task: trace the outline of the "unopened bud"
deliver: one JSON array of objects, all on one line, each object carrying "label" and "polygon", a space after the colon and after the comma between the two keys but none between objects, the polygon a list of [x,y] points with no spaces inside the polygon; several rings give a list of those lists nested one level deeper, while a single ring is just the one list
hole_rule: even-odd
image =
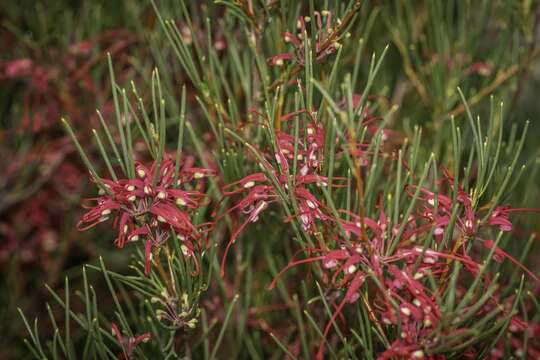
[{"label": "unopened bud", "polygon": [[185,256],[189,255],[189,248],[187,246],[183,245],[181,247],[182,254]]}]

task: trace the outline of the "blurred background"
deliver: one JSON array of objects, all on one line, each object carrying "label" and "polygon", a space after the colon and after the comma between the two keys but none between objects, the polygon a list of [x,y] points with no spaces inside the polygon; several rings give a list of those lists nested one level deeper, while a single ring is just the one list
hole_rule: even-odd
[{"label": "blurred background", "polygon": [[[105,227],[82,233],[74,228],[81,215],[80,199],[93,195],[84,167],[71,143],[59,125],[60,117],[70,118],[86,151],[94,155],[97,151],[90,130],[99,126],[96,108],[108,119],[113,109],[106,55],[111,54],[118,84],[127,84],[133,80],[139,88],[148,89],[152,68],[159,67],[175,97],[175,86],[186,81],[158,24],[150,2],[146,0],[107,1],[37,0],[3,0],[0,9],[0,359],[27,357],[23,339],[26,334],[16,310],[19,306],[28,315],[42,319],[43,335],[47,334],[47,310],[44,299],[50,297],[43,284],[59,290],[66,275],[76,280],[80,273],[80,264],[92,262],[100,255],[119,268],[127,263],[130,255],[115,253]],[[441,129],[449,114],[460,116],[464,110],[455,89],[460,85],[476,113],[487,114],[491,95],[498,101],[504,100],[508,142],[512,137],[512,124],[522,126],[528,118],[532,122],[523,157],[529,171],[515,186],[515,200],[528,207],[539,207],[539,179],[537,174],[540,144],[540,4],[536,1],[497,0],[479,1],[393,1],[366,1],[361,11],[363,33],[352,33],[349,46],[354,49],[360,36],[365,39],[365,57],[389,44],[390,49],[374,88],[381,107],[397,104],[401,108],[393,117],[392,127],[407,133],[416,123],[425,127],[425,139],[438,152],[445,147],[444,136],[432,137]],[[166,16],[176,19],[178,0],[156,2]],[[219,30],[213,36],[215,48],[226,55],[227,43]],[[192,1],[190,5],[195,13],[205,9],[205,2]],[[532,219],[529,227],[540,231],[540,226]],[[185,41],[190,42],[190,34],[186,31]],[[196,108],[194,98],[187,99]]]}]

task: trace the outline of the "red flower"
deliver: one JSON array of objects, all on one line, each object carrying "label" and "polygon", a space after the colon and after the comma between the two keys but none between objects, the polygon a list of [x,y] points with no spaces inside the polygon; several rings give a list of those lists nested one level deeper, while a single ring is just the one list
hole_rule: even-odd
[{"label": "red flower", "polygon": [[493,225],[498,225],[501,231],[512,231],[512,224],[509,219],[509,214],[511,210],[508,206],[500,206],[495,208],[493,212],[489,218],[486,224]]},{"label": "red flower", "polygon": [[79,230],[85,230],[92,227],[113,217],[113,226],[118,228],[118,235],[115,241],[116,246],[121,248],[128,242],[133,242],[146,237],[145,248],[145,273],[149,274],[151,261],[152,249],[162,246],[168,239],[172,230],[183,243],[182,247],[185,256],[190,256],[195,248],[194,242],[206,231],[192,224],[189,211],[196,209],[203,205],[206,195],[198,190],[180,190],[179,186],[213,175],[215,171],[199,168],[185,167],[181,169],[175,182],[174,175],[175,163],[172,158],[166,157],[160,166],[155,162],[148,168],[140,163],[136,164],[137,179],[122,179],[117,181],[103,180],[109,193],[87,200],[96,202],[96,205],[82,205],[89,210],[78,224]]},{"label": "red flower", "polygon": [[116,337],[118,343],[122,349],[125,360],[129,360],[133,358],[133,354],[137,346],[142,342],[147,342],[151,336],[149,332],[143,334],[135,337],[127,337],[123,335],[118,327],[114,322],[111,326],[112,328],[112,332]]}]

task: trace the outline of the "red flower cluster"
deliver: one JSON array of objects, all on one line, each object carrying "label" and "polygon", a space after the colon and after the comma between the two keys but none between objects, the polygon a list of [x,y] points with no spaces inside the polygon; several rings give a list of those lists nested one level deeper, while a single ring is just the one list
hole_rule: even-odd
[{"label": "red flower cluster", "polygon": [[[285,219],[285,223],[298,218],[304,231],[313,234],[316,230],[316,221],[332,221],[331,211],[313,194],[312,185],[321,186],[328,186],[328,178],[319,174],[323,163],[325,132],[313,115],[305,111],[300,111],[282,116],[282,121],[286,121],[305,112],[310,120],[300,131],[303,139],[294,144],[295,137],[283,131],[276,132],[275,152],[273,156],[262,153],[260,155],[263,160],[260,165],[264,172],[251,174],[238,181],[225,185],[223,189],[224,197],[231,197],[240,194],[244,195],[243,199],[228,209],[227,213],[231,213],[239,209],[248,216],[244,223],[234,232],[226,248],[221,267],[221,272],[223,276],[226,257],[230,248],[247,225],[257,221],[260,215],[271,203],[280,201],[280,189],[287,192],[295,199],[296,213]],[[344,179],[339,177],[333,177],[335,182],[332,186],[338,187]],[[297,170],[295,176],[291,176],[291,170],[295,165]],[[268,176],[272,177],[278,184],[278,190]],[[273,166],[269,160],[273,157],[278,166]]]},{"label": "red flower cluster", "polygon": [[[437,301],[438,296],[424,279],[429,275],[443,287],[452,261],[460,262],[473,278],[479,276],[482,263],[465,254],[446,252],[418,246],[408,245],[409,241],[404,240],[395,253],[390,255],[386,254],[385,244],[395,239],[397,227],[388,230],[388,221],[381,207],[380,215],[378,220],[365,217],[363,221],[370,238],[367,242],[361,240],[362,229],[359,216],[348,214],[352,221],[338,219],[348,238],[337,237],[320,248],[304,250],[312,256],[298,261],[293,259],[276,277],[270,286],[271,290],[282,274],[291,268],[304,263],[319,263],[323,272],[323,280],[334,288],[344,290],[344,295],[324,330],[325,338],[336,319],[346,305],[358,301],[361,297],[360,289],[367,279],[372,279],[379,290],[369,299],[363,299],[370,308],[370,319],[382,326],[399,326],[401,330],[400,338],[395,340],[386,351],[379,356],[380,360],[402,357],[413,359],[429,358],[426,354],[439,345],[438,340],[431,336],[441,319],[441,310]],[[489,312],[487,307],[492,309],[500,305],[497,292],[489,297],[484,307],[476,310],[472,305],[463,307],[464,315],[471,311],[476,317]],[[514,316],[512,322],[515,332],[529,330],[534,331],[535,324],[528,325]],[[317,358],[323,359],[325,341],[322,339]],[[452,328],[447,335],[457,334],[467,330],[466,328]],[[505,306],[500,316],[507,316],[512,310]],[[487,285],[493,282],[485,273],[483,277]],[[533,344],[529,344],[530,353],[538,352]],[[336,242],[337,248],[331,249],[326,246]],[[439,356],[429,356],[430,359],[443,359]],[[414,228],[414,222],[409,221],[409,227]],[[470,348],[468,353],[475,354],[474,349]]]},{"label": "red flower cluster", "polygon": [[133,179],[122,179],[117,181],[103,180],[107,190],[105,194],[95,198],[87,199],[94,205],[83,205],[88,210],[78,225],[78,230],[85,230],[92,227],[113,217],[113,226],[119,230],[115,243],[118,248],[123,248],[127,242],[133,242],[145,238],[145,274],[149,274],[153,250],[160,248],[169,239],[171,230],[175,233],[177,238],[183,242],[181,248],[185,256],[191,256],[198,240],[209,230],[208,224],[193,225],[188,211],[197,209],[204,204],[206,195],[198,190],[183,190],[179,187],[187,185],[193,189],[192,183],[214,174],[213,170],[184,166],[175,177],[175,163],[173,157],[166,157],[160,165],[155,160],[149,168],[140,163],[135,163],[137,178]]},{"label": "red flower cluster", "polygon": [[[300,264],[311,263],[320,264],[324,280],[331,288],[343,290],[344,294],[323,333],[325,338],[345,306],[362,298],[360,288],[371,278],[377,290],[363,300],[370,310],[370,319],[381,327],[398,327],[401,332],[399,338],[391,343],[386,351],[379,355],[380,360],[402,357],[413,359],[440,359],[439,355],[429,355],[442,343],[431,335],[440,323],[442,312],[438,298],[441,294],[433,290],[426,278],[430,277],[439,284],[440,290],[445,288],[454,263],[459,262],[472,279],[481,275],[485,284],[493,284],[489,274],[481,273],[483,257],[476,259],[466,249],[466,241],[479,240],[488,248],[495,246],[493,241],[480,239],[484,229],[496,226],[502,231],[513,230],[508,213],[530,209],[512,209],[505,206],[497,207],[488,215],[485,209],[476,210],[471,198],[459,185],[455,203],[445,190],[453,188],[455,180],[447,169],[436,193],[424,187],[420,189],[416,214],[393,225],[384,212],[384,204],[380,201],[378,218],[363,217],[338,208],[338,218],[326,205],[320,194],[312,185],[328,186],[328,179],[320,174],[324,158],[325,130],[312,114],[304,110],[282,116],[284,122],[303,113],[309,119],[299,131],[300,137],[295,145],[295,137],[284,131],[276,131],[273,154],[258,153],[263,172],[252,174],[224,187],[224,197],[243,195],[242,199],[229,209],[228,214],[240,208],[248,218],[232,235],[224,254],[221,269],[223,275],[226,256],[231,246],[249,223],[255,222],[270,203],[282,203],[282,193],[286,193],[298,210],[283,221],[297,221],[306,233],[316,236],[320,247],[303,249],[308,254],[308,258],[291,260],[272,282],[270,289],[285,271]],[[540,280],[516,260],[497,247],[494,259],[501,261],[507,258],[519,266],[535,279]],[[448,244],[441,244],[445,233],[449,230],[450,222],[456,203],[460,208]],[[435,237],[434,247],[415,246],[420,237],[425,238],[431,231]],[[364,150],[361,143],[354,154],[362,157],[363,164],[367,165],[374,154]],[[485,306],[479,309],[470,304],[462,308],[464,314],[479,316],[485,311]],[[468,331],[466,324],[455,323],[447,331],[447,336]],[[486,306],[500,306],[499,293],[493,293],[486,302]],[[318,358],[323,359],[325,340],[321,340]],[[506,307],[500,312],[501,317],[508,316],[512,310]],[[475,356],[476,349],[467,349],[467,356]],[[527,325],[514,316],[511,323]],[[407,187],[411,196],[415,187]],[[333,178],[339,187],[340,178]],[[293,177],[291,169],[298,169]],[[270,164],[273,157],[277,166]],[[342,229],[341,233],[335,231],[336,227]],[[531,343],[531,351],[536,351]]]}]

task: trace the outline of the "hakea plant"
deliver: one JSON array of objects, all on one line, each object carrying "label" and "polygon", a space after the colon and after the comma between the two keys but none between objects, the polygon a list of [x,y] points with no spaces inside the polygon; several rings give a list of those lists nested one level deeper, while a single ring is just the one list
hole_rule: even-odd
[{"label": "hakea plant", "polygon": [[[256,20],[273,14],[275,3],[258,12],[250,3],[223,1],[235,16],[243,24],[248,45],[244,54],[233,36],[226,36],[226,47],[214,50],[209,15],[204,22],[182,6],[184,32],[158,12],[159,21],[191,83],[175,102],[176,86],[163,86],[157,70],[151,77],[151,113],[133,85],[133,99],[116,83],[110,63],[116,126],[113,130],[99,114],[108,148],[96,130],[94,136],[109,176],[101,176],[66,120],[65,125],[89,171],[99,195],[84,202],[86,212],[78,226],[81,231],[111,219],[116,233],[114,244],[134,257],[129,276],[106,269],[104,261],[83,267],[83,314],[71,311],[67,279],[64,299],[51,292],[66,312],[66,337],[55,336],[48,346],[57,359],[60,349],[67,358],[76,358],[75,341],[70,338],[70,319],[76,321],[87,334],[82,357],[114,358],[120,350],[122,358],[216,358],[221,351],[224,357],[282,357],[273,347],[276,343],[287,359],[441,359],[464,358],[471,359],[536,358],[540,357],[538,289],[540,278],[524,262],[535,236],[522,243],[520,213],[536,213],[537,209],[512,207],[512,194],[523,172],[515,172],[527,129],[518,140],[516,126],[509,141],[504,142],[502,104],[499,113],[492,107],[485,124],[475,117],[460,89],[453,95],[460,99],[468,126],[459,126],[453,117],[438,125],[433,153],[423,145],[421,129],[396,126],[397,108],[389,105],[373,84],[388,47],[362,71],[360,48],[354,57],[353,74],[343,74],[342,41],[362,8],[359,1],[317,12],[312,1],[301,17],[284,15],[278,24],[265,22],[275,36],[287,27],[284,37],[294,51],[261,56],[270,37]],[[97,310],[97,296],[88,283],[87,268],[102,273],[115,305],[115,314],[105,316]],[[31,350],[40,358],[47,358],[36,331],[26,323],[32,338]],[[178,124],[176,152],[167,150],[167,128]],[[207,39],[193,32],[187,44],[185,31],[206,28]],[[245,75],[243,59],[253,59],[253,74]],[[234,58],[232,68],[218,57],[217,50]],[[183,149],[184,128],[189,132],[190,148]],[[285,61],[295,62],[290,67],[269,69]],[[126,246],[139,240],[144,246]],[[298,20],[298,34],[291,33]],[[194,99],[188,111],[187,98]],[[443,150],[436,144],[449,143]],[[327,56],[335,53],[334,63]]]}]

